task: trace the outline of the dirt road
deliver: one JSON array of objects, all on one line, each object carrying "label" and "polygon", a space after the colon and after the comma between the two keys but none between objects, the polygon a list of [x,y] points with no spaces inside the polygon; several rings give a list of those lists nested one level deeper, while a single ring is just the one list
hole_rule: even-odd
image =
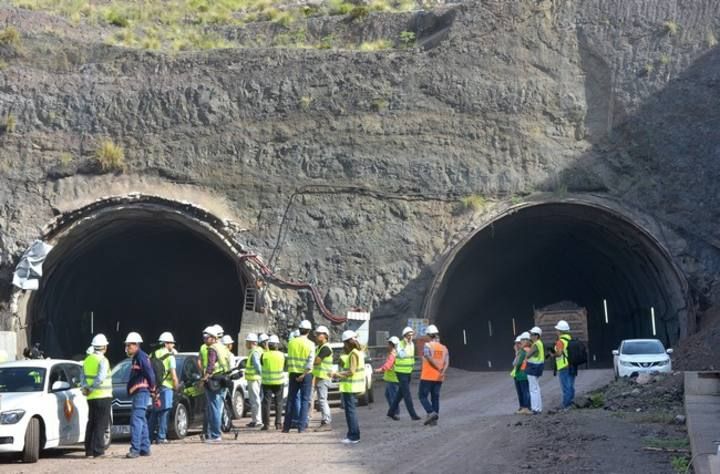
[{"label": "dirt road", "polygon": [[[359,408],[362,442],[354,446],[345,446],[339,443],[345,433],[345,423],[342,411],[334,410],[334,431],[325,433],[287,434],[276,432],[243,431],[235,442],[230,435],[222,445],[205,445],[195,436],[153,449],[151,457],[128,460],[123,458],[128,448],[127,441],[112,445],[108,458],[97,460],[85,459],[81,449],[45,456],[36,465],[8,464],[0,465],[0,471],[29,473],[60,472],[109,472],[129,469],[133,471],[196,472],[217,464],[220,459],[224,473],[245,470],[250,466],[270,472],[323,472],[346,473],[375,472],[513,472],[513,465],[520,467],[527,458],[527,442],[533,433],[515,426],[527,418],[510,414],[518,407],[512,382],[506,373],[477,373],[452,370],[443,388],[440,424],[436,427],[424,427],[421,422],[410,421],[402,407],[400,422],[387,419],[381,384],[376,387],[376,403],[369,408]],[[593,389],[607,382],[611,376],[610,370],[583,371],[577,382],[578,391]],[[559,405],[559,383],[550,375],[541,379],[546,408]],[[415,400],[416,411],[423,413],[419,403]],[[244,426],[248,419],[235,421]],[[551,420],[554,415],[541,415]]]}]

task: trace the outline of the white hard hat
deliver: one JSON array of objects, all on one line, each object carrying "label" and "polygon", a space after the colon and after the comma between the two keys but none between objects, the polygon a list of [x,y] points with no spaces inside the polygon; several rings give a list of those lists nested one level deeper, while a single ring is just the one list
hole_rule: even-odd
[{"label": "white hard hat", "polygon": [[270,335],[268,341],[269,343],[278,344],[280,343],[279,339],[277,335]]},{"label": "white hard hat", "polygon": [[351,330],[345,330],[342,334],[341,338],[343,342],[356,338],[357,336],[355,332]]},{"label": "white hard hat", "polygon": [[221,339],[221,343],[225,345],[226,345],[234,343],[234,342],[233,338],[229,335],[224,335]]},{"label": "white hard hat", "polygon": [[302,329],[312,329],[312,325],[310,321],[306,320],[302,320],[299,325],[299,328]]},{"label": "white hard hat", "polygon": [[258,338],[256,334],[254,333],[249,333],[246,337],[246,342],[258,342]]},{"label": "white hard hat", "polygon": [[439,333],[438,329],[434,324],[430,324],[432,325],[427,326],[425,333],[428,335],[435,335]]},{"label": "white hard hat", "polygon": [[405,327],[402,332],[402,335],[403,337],[409,333],[412,332],[414,333],[414,330],[410,327]]},{"label": "white hard hat", "polygon": [[124,342],[125,344],[134,343],[138,344],[143,342],[142,337],[136,332],[130,332],[127,336]]},{"label": "white hard hat", "polygon": [[543,335],[542,334],[542,329],[536,326],[535,325],[530,331],[531,334],[535,334],[539,336]]},{"label": "white hard hat", "polygon": [[218,324],[216,324],[212,327],[214,327],[216,331],[217,337],[221,337],[224,333],[224,331],[223,327]]},{"label": "white hard hat", "polygon": [[263,333],[262,333],[258,335],[258,341],[261,343],[268,341],[269,337],[267,334]]},{"label": "white hard hat", "polygon": [[217,338],[221,336],[219,334],[216,326],[210,326],[206,328],[205,327],[204,334]]},{"label": "white hard hat", "polygon": [[109,345],[109,343],[105,335],[101,333],[98,333],[98,334],[94,336],[90,344],[94,347],[103,347]]},{"label": "white hard hat", "polygon": [[328,328],[322,325],[316,328],[315,331],[316,334],[324,334],[329,336],[329,332]]},{"label": "white hard hat", "polygon": [[568,323],[564,320],[560,320],[555,327],[556,330],[561,331],[570,331],[570,327]]},{"label": "white hard hat", "polygon": [[86,354],[89,355],[94,353],[95,351],[95,350],[94,346],[90,345],[86,350]]},{"label": "white hard hat", "polygon": [[175,339],[171,333],[166,331],[161,334],[158,339],[159,342],[170,343],[175,343]]},{"label": "white hard hat", "polygon": [[392,343],[395,346],[397,346],[400,342],[399,338],[395,337],[397,336],[393,336],[388,338],[388,342]]},{"label": "white hard hat", "polygon": [[530,333],[526,331],[522,333],[521,332],[520,336],[519,336],[521,340],[530,340]]},{"label": "white hard hat", "polygon": [[520,343],[521,341],[521,337],[520,335],[515,338],[515,343]]}]

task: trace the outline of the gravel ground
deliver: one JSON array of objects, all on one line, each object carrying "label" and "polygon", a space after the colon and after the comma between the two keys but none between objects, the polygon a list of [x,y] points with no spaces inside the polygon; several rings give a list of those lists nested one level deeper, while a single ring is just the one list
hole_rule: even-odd
[{"label": "gravel ground", "polygon": [[[667,466],[667,458],[640,450],[645,431],[639,433],[631,420],[615,416],[604,410],[582,410],[531,417],[510,414],[517,408],[514,387],[506,373],[480,373],[452,370],[443,388],[440,424],[436,427],[425,427],[408,419],[403,407],[400,421],[395,422],[385,417],[386,405],[382,399],[382,385],[376,387],[376,403],[369,408],[359,408],[362,442],[354,446],[345,446],[339,443],[344,434],[344,419],[341,410],[334,409],[334,431],[325,433],[287,434],[242,430],[237,441],[228,436],[222,445],[204,445],[194,436],[154,449],[151,457],[132,460],[122,458],[129,447],[126,442],[118,442],[110,449],[108,459],[86,460],[81,449],[74,449],[45,456],[35,465],[16,464],[0,466],[0,470],[9,472],[36,473],[71,471],[75,473],[119,470],[185,472],[215,465],[220,458],[228,471],[240,470],[250,459],[253,467],[273,472],[285,471],[350,473],[365,472],[476,472],[496,473],[551,470],[555,472],[638,472],[631,470],[612,470],[619,466],[614,454],[617,450],[633,458],[633,466],[652,465],[650,472],[666,472],[656,467]],[[612,373],[606,369],[581,372],[577,382],[578,392],[597,390],[610,380]],[[559,404],[559,384],[551,375],[541,379],[547,409]],[[567,425],[572,427],[572,439],[566,439]],[[244,426],[246,419],[235,422]],[[587,448],[600,440],[594,449]]]}]

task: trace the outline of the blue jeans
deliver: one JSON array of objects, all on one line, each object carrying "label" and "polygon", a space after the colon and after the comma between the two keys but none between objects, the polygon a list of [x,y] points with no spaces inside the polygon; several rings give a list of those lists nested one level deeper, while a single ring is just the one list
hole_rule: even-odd
[{"label": "blue jeans", "polygon": [[400,401],[404,399],[406,408],[411,418],[419,418],[414,408],[411,396],[410,388],[411,374],[396,373],[399,381],[399,390],[394,399],[388,411],[388,417],[398,413]]},{"label": "blue jeans", "polygon": [[150,436],[152,440],[167,440],[168,421],[169,415],[173,405],[173,390],[167,387],[162,387],[159,395],[161,403],[160,408],[153,407],[150,414],[149,427]]},{"label": "blue jeans", "polygon": [[293,417],[291,421],[291,429],[298,427],[298,421],[301,410],[302,396],[300,389],[296,396],[294,401],[295,405],[295,411]]},{"label": "blue jeans", "polygon": [[[395,382],[391,382],[385,381],[385,397],[387,401],[389,407],[392,406],[392,403],[399,390],[399,383]],[[399,405],[398,408],[394,414],[397,415],[399,414]]]},{"label": "blue jeans", "polygon": [[575,372],[569,368],[565,368],[558,371],[558,374],[561,386],[562,392],[562,404],[563,408],[569,407],[573,404],[575,393],[574,383],[575,381]]},{"label": "blue jeans", "polygon": [[221,422],[222,412],[224,405],[223,396],[223,390],[218,390],[214,391],[206,388],[205,393],[206,393],[208,412],[208,430],[205,436],[209,439],[221,439]]},{"label": "blue jeans", "polygon": [[[289,432],[293,418],[297,419],[298,432],[303,432],[307,429],[309,408],[312,394],[312,374],[308,374],[304,377],[302,382],[299,382],[295,379],[302,374],[293,373],[289,373],[289,382],[288,397],[285,409],[285,416],[283,426],[283,431]],[[296,404],[296,402],[299,391],[301,399],[299,410]]]},{"label": "blue jeans", "polygon": [[531,407],[530,399],[529,384],[528,380],[519,380],[515,379],[515,385],[518,398],[519,408],[525,408],[529,410]]},{"label": "blue jeans", "polygon": [[146,412],[151,399],[149,391],[145,390],[141,390],[136,392],[131,396],[132,404],[130,421],[131,441],[130,451],[135,453],[144,454],[150,454],[150,440]]},{"label": "blue jeans", "polygon": [[428,415],[432,413],[439,414],[440,390],[443,382],[438,381],[434,381],[420,380],[418,397],[423,407]]},{"label": "blue jeans", "polygon": [[344,407],[345,416],[348,427],[347,436],[348,439],[355,441],[360,439],[360,431],[357,416],[357,412],[356,408],[357,404],[357,399],[355,393],[341,393],[341,395]]}]

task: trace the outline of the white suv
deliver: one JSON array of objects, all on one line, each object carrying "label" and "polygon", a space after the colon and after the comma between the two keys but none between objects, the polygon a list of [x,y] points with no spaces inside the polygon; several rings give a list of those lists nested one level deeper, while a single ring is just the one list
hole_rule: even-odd
[{"label": "white suv", "polygon": [[661,341],[654,339],[629,339],[622,341],[618,349],[612,351],[614,358],[614,370],[616,378],[637,375],[641,373],[649,373],[656,372],[667,373],[672,371],[672,363],[669,355],[674,351],[671,349],[665,349]]}]

